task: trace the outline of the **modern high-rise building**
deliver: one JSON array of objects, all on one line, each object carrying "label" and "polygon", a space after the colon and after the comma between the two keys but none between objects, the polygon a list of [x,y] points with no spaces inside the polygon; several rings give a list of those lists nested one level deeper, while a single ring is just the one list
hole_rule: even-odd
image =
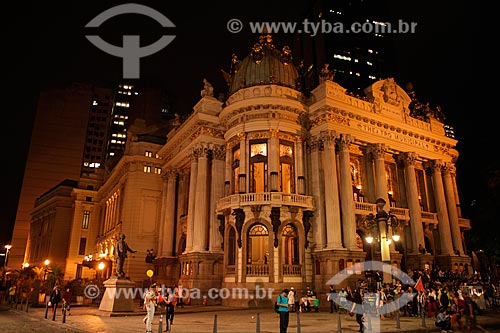
[{"label": "modern high-rise building", "polygon": [[9,259],[9,267],[21,268],[24,259],[30,227],[31,212],[38,197],[66,179],[79,179],[83,171],[87,172],[94,167],[96,163],[101,163],[103,155],[97,149],[105,148],[105,127],[97,128],[97,116],[108,119],[113,99],[113,94],[111,89],[100,88],[87,84],[76,83],[66,87],[46,89],[40,93],[37,104],[37,108],[25,170],[18,205],[15,224],[13,230],[11,255]]},{"label": "modern high-rise building", "polygon": [[77,181],[84,177],[94,180],[106,167],[111,169],[123,153],[127,139],[127,129],[135,119],[140,118],[161,127],[161,122],[165,121],[164,92],[161,88],[144,88],[144,97],[139,93],[135,85],[128,83],[120,83],[115,87],[98,86],[84,83],[75,83],[69,86],[44,89],[39,96],[30,147],[27,159],[12,238],[12,247],[9,262],[9,267],[21,267],[25,258],[30,227],[30,215],[38,198],[64,181]]},{"label": "modern high-rise building", "polygon": [[[319,24],[318,31],[314,36],[303,31],[294,36],[294,52],[295,58],[305,61],[302,70],[307,73],[305,80],[305,89],[310,90],[318,84],[318,77],[325,64],[329,64],[329,69],[335,73],[335,80],[350,92],[360,95],[364,95],[364,89],[376,81],[395,76],[394,60],[395,52],[392,38],[390,33],[383,33],[389,24],[394,24],[385,7],[384,2],[368,0],[343,0],[339,1],[313,0],[310,8],[302,18],[312,23]],[[355,32],[358,27],[361,31],[361,25],[367,23],[363,32]]]}]

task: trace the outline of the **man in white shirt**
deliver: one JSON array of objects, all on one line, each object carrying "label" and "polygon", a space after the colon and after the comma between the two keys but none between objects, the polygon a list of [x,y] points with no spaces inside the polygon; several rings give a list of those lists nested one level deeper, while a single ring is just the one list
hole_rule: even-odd
[{"label": "man in white shirt", "polygon": [[295,312],[295,292],[294,287],[291,287],[288,294],[288,304],[289,312]]}]

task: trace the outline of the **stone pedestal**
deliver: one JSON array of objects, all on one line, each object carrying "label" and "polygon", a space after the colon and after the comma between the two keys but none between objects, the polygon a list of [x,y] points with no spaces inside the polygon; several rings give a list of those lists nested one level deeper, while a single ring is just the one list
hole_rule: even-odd
[{"label": "stone pedestal", "polygon": [[135,283],[127,279],[121,278],[117,278],[116,276],[112,276],[109,280],[104,281],[105,291],[100,304],[99,310],[103,311],[116,312],[133,312],[134,310]]}]

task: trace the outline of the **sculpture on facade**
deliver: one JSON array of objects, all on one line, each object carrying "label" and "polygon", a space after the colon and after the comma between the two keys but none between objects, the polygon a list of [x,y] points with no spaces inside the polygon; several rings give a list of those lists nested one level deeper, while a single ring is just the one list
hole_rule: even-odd
[{"label": "sculpture on facade", "polygon": [[334,77],[334,72],[329,69],[329,64],[327,63],[325,63],[321,69],[320,71],[319,78],[319,82],[320,84],[328,80],[333,81]]},{"label": "sculpture on facade", "polygon": [[126,236],[122,233],[119,237],[115,245],[116,254],[116,274],[118,278],[122,278],[125,277],[125,272],[123,271],[124,263],[127,257],[127,253],[129,252],[134,253],[138,252],[130,248],[125,240]]},{"label": "sculpture on facade", "polygon": [[214,93],[214,89],[211,83],[205,78],[203,80],[204,86],[202,91],[201,89],[201,97],[209,96],[207,97],[213,97]]}]

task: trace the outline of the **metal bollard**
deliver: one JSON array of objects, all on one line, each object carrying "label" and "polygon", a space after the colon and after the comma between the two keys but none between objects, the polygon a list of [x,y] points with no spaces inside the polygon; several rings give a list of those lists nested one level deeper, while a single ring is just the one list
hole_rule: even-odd
[{"label": "metal bollard", "polygon": [[342,333],[341,324],[341,312],[339,308],[338,314],[338,318],[337,333]]},{"label": "metal bollard", "polygon": [[65,305],[63,305],[62,310],[62,323],[66,323],[66,311],[67,313]]},{"label": "metal bollard", "polygon": [[217,314],[215,314],[214,317],[213,332],[213,333],[217,333]]},{"label": "metal bollard", "polygon": [[53,304],[52,306],[53,310],[52,321],[55,321],[57,308],[57,304]]},{"label": "metal bollard", "polygon": [[158,329],[158,333],[162,333],[163,329],[162,327],[163,323],[163,315],[161,309],[161,305],[160,308],[160,316]]},{"label": "metal bollard", "polygon": [[48,314],[48,310],[49,306],[48,307],[48,302],[46,302],[45,314],[44,318],[47,319]]},{"label": "metal bollard", "polygon": [[260,314],[261,313],[257,312],[256,317],[256,333],[260,333],[261,332],[260,327]]},{"label": "metal bollard", "polygon": [[396,311],[396,328],[399,329],[401,328],[400,323],[400,321],[399,308]]},{"label": "metal bollard", "polygon": [[25,307],[25,311],[28,312],[29,303],[27,299]]},{"label": "metal bollard", "polygon": [[[22,311],[23,307],[23,299],[21,296],[20,308]],[[17,308],[17,303],[16,305],[16,310]]]},{"label": "metal bollard", "polygon": [[421,313],[422,318],[422,322],[421,324],[423,328],[424,328],[428,327],[426,325],[425,315],[425,311],[422,310]]},{"label": "metal bollard", "polygon": [[301,328],[300,317],[300,313],[298,310],[297,315],[297,333],[301,333]]}]

